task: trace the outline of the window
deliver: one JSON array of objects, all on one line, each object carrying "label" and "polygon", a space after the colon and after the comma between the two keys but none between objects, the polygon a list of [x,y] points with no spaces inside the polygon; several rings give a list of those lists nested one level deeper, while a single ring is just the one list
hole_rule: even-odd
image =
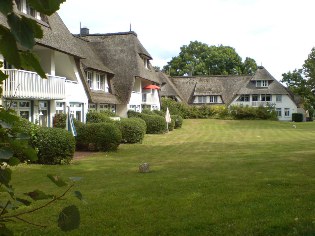
[{"label": "window", "polygon": [[257,94],[253,94],[252,97],[252,101],[259,101],[259,95]]},{"label": "window", "polygon": [[276,102],[282,102],[282,95],[276,95]]},{"label": "window", "polygon": [[88,111],[90,112],[93,111],[91,112],[96,111],[96,104],[89,104],[88,107]]},{"label": "window", "polygon": [[237,101],[248,102],[250,101],[250,95],[244,94],[246,95],[240,95]]},{"label": "window", "polygon": [[109,110],[109,104],[99,104],[99,110],[101,111],[104,110],[102,111],[106,110]]},{"label": "window", "polygon": [[272,101],[272,96],[269,94],[262,94],[261,97],[261,101]]},{"label": "window", "polygon": [[285,117],[290,117],[290,108],[284,108],[284,113]]},{"label": "window", "polygon": [[63,102],[56,102],[56,114],[65,113],[65,103]]},{"label": "window", "polygon": [[276,108],[276,112],[278,117],[282,117],[282,109],[280,108]]},{"label": "window", "polygon": [[96,74],[96,89],[98,90],[102,90],[102,84],[104,85],[104,81],[102,82],[102,78],[103,79],[101,74],[97,73]]},{"label": "window", "polygon": [[207,101],[207,96],[198,96],[198,103],[206,103]]},{"label": "window", "polygon": [[9,108],[16,111],[17,115],[30,121],[31,121],[31,102],[29,101],[8,101],[6,104],[7,108]]},{"label": "window", "polygon": [[86,74],[87,78],[87,82],[91,90],[93,87],[92,88],[93,84],[93,73],[89,71],[87,71],[87,76]]},{"label": "window", "polygon": [[36,12],[29,4],[27,0],[26,3],[26,10],[27,14],[32,16],[35,17],[36,17]]},{"label": "window", "polygon": [[256,82],[256,87],[268,87],[269,83],[269,81],[267,80],[259,80],[257,81]]},{"label": "window", "polygon": [[210,103],[217,103],[217,96],[210,96]]}]

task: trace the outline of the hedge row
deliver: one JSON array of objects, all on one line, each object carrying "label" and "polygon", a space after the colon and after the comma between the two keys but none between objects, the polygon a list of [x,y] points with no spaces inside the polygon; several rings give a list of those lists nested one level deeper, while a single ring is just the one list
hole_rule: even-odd
[{"label": "hedge row", "polygon": [[219,119],[252,119],[273,120],[278,120],[274,107],[261,107],[235,106],[227,107],[223,105],[211,106],[207,105],[197,106],[191,106],[181,103],[175,101],[171,99],[166,98],[162,98],[162,105],[161,109],[165,112],[168,106],[171,114],[175,115],[179,115],[186,119],[206,119],[210,118]]}]

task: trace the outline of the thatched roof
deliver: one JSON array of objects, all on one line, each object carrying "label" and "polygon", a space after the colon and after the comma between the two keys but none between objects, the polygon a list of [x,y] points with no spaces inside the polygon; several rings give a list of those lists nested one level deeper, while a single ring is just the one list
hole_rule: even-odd
[{"label": "thatched roof", "polygon": [[184,98],[183,100],[183,95],[181,95],[181,93],[176,87],[171,80],[166,74],[162,72],[158,72],[158,75],[162,84],[161,86],[160,95],[163,96],[173,96],[178,97],[183,101],[185,102]]},{"label": "thatched roof", "polygon": [[[254,76],[220,76],[198,77],[189,77],[185,76],[181,77],[171,77],[167,79],[171,82],[169,86],[164,85],[162,88],[166,86],[163,92],[163,96],[173,96],[176,91],[173,87],[174,87],[178,90],[177,95],[180,94],[184,101],[192,105],[195,96],[210,95],[217,95],[221,96],[224,103],[228,105],[234,100],[236,96],[243,94],[277,94],[288,95],[293,98],[291,93],[283,85],[273,78],[267,70],[260,66]],[[269,86],[265,88],[256,88],[256,80],[269,80]],[[168,83],[166,78],[164,78],[164,82]]]},{"label": "thatched roof", "polygon": [[124,33],[102,34],[97,34],[82,36],[80,37],[89,41],[90,46],[98,53],[103,63],[115,73],[113,80],[113,85],[115,92],[119,97],[119,100],[124,103],[128,103],[130,98],[136,76],[137,77],[159,84],[160,82],[159,78],[150,63],[147,70],[144,66],[144,62],[140,55],[145,55],[148,59],[152,58],[142,45],[134,32],[126,32]]},{"label": "thatched roof", "polygon": [[[68,54],[78,57],[83,57],[80,51],[76,46],[75,41],[73,35],[69,31],[57,13],[47,17],[47,23],[36,19],[17,10],[16,5],[14,11],[18,14],[25,16],[34,20],[38,22],[41,27],[43,31],[43,38],[36,40],[37,44]],[[0,13],[0,24],[9,27],[4,16]]]}]

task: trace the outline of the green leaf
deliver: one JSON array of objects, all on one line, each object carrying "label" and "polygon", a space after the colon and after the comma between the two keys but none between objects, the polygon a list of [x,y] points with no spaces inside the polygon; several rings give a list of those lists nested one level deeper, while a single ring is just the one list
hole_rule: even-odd
[{"label": "green leaf", "polygon": [[38,200],[51,199],[55,196],[53,195],[48,195],[43,192],[39,190],[35,190],[35,191],[27,193],[23,193],[26,195],[30,197],[34,200],[36,201]]},{"label": "green leaf", "polygon": [[[8,74],[7,76],[3,71],[0,70],[0,83],[1,83],[6,79],[8,78]],[[3,92],[0,93],[1,95],[2,93]]]},{"label": "green leaf", "polygon": [[74,192],[75,198],[76,196],[79,200],[83,201],[83,196],[81,192],[79,191],[74,191]]},{"label": "green leaf", "polygon": [[5,185],[5,186],[9,187],[9,182],[11,181],[11,177],[12,171],[10,169],[6,168],[7,169],[0,169],[0,183]]},{"label": "green leaf", "polygon": [[19,68],[21,67],[21,63],[15,38],[8,28],[4,27],[5,26],[0,25],[0,51],[4,58],[6,58],[7,62],[13,65],[15,66],[13,67]]},{"label": "green leaf", "polygon": [[4,15],[6,15],[11,12],[13,11],[13,4],[12,0],[1,0],[0,8],[0,12]]},{"label": "green leaf", "polygon": [[46,75],[41,66],[37,58],[29,51],[22,51],[24,52],[20,52],[21,62],[22,60],[22,65],[24,69],[34,70],[36,72],[40,75],[40,77],[47,79]]},{"label": "green leaf", "polygon": [[31,204],[31,202],[25,199],[20,198],[16,198],[16,202],[17,200],[20,204],[21,203],[26,206],[30,206]]},{"label": "green leaf", "polygon": [[58,220],[58,227],[63,231],[70,231],[78,228],[80,224],[80,214],[78,209],[74,204],[63,209],[62,212],[60,212]]},{"label": "green leaf", "polygon": [[28,21],[25,20],[25,16],[23,19],[17,15],[13,13],[12,13],[7,16],[7,20],[9,25],[11,29],[11,31],[15,38],[17,42],[21,44],[24,47],[28,49],[32,49],[35,44],[34,33],[32,28],[33,27],[29,25]]},{"label": "green leaf", "polygon": [[58,10],[59,10],[60,6],[60,4],[66,1],[67,0],[28,0],[28,4],[29,3],[31,7],[40,12],[47,15],[51,15]]},{"label": "green leaf", "polygon": [[42,38],[43,36],[43,32],[41,28],[36,21],[27,17],[23,16],[22,15],[22,20],[25,21],[25,22],[32,30],[35,38]]},{"label": "green leaf", "polygon": [[67,186],[67,183],[62,180],[59,176],[51,175],[53,174],[48,174],[47,177],[54,183],[59,187]]}]

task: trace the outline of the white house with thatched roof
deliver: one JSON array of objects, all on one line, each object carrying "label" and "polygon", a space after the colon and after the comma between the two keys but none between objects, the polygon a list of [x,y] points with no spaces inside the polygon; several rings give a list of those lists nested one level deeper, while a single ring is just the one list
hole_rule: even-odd
[{"label": "white house with thatched roof", "polygon": [[285,87],[270,75],[270,73],[263,67],[258,67],[258,68],[254,76],[218,76],[196,77],[189,77],[185,76],[179,77],[172,77],[164,78],[164,82],[161,89],[161,96],[164,97],[176,98],[176,100],[180,100],[190,105],[223,105],[230,106],[234,105],[255,107],[262,106],[271,106],[275,107],[279,120],[286,121],[291,121],[292,117],[292,113],[298,112],[298,107],[294,99],[294,95]]},{"label": "white house with thatched roof", "polygon": [[[42,28],[44,37],[36,41],[36,44],[32,52],[38,57],[41,65],[47,75],[48,79],[43,79],[36,73],[31,71],[16,69],[7,63],[5,59],[0,54],[0,60],[5,64],[1,69],[8,77],[3,84],[3,92],[1,102],[4,107],[14,109],[18,115],[43,126],[51,127],[53,118],[56,113],[65,113],[68,107],[72,115],[78,120],[85,121],[85,117],[88,107],[88,98],[81,79],[80,72],[80,60],[84,57],[81,52],[76,46],[75,39],[63,23],[58,14],[54,14],[48,17],[38,13],[28,5],[26,0],[18,0],[14,6],[16,12],[36,20]],[[6,18],[0,13],[0,24],[7,27]]]},{"label": "white house with thatched roof", "polygon": [[[141,112],[143,109],[158,110],[160,109],[160,104],[159,89],[160,81],[158,76],[150,62],[152,58],[140,42],[135,32],[127,32],[103,34],[90,34],[85,28],[85,32],[78,36],[81,39],[86,41],[101,62],[103,64],[112,71],[113,75],[108,83],[112,97],[112,99],[115,103],[115,110],[117,114],[122,117],[127,117],[127,110],[133,110]],[[90,106],[95,104],[101,102],[103,98],[95,98],[91,100]]]}]

